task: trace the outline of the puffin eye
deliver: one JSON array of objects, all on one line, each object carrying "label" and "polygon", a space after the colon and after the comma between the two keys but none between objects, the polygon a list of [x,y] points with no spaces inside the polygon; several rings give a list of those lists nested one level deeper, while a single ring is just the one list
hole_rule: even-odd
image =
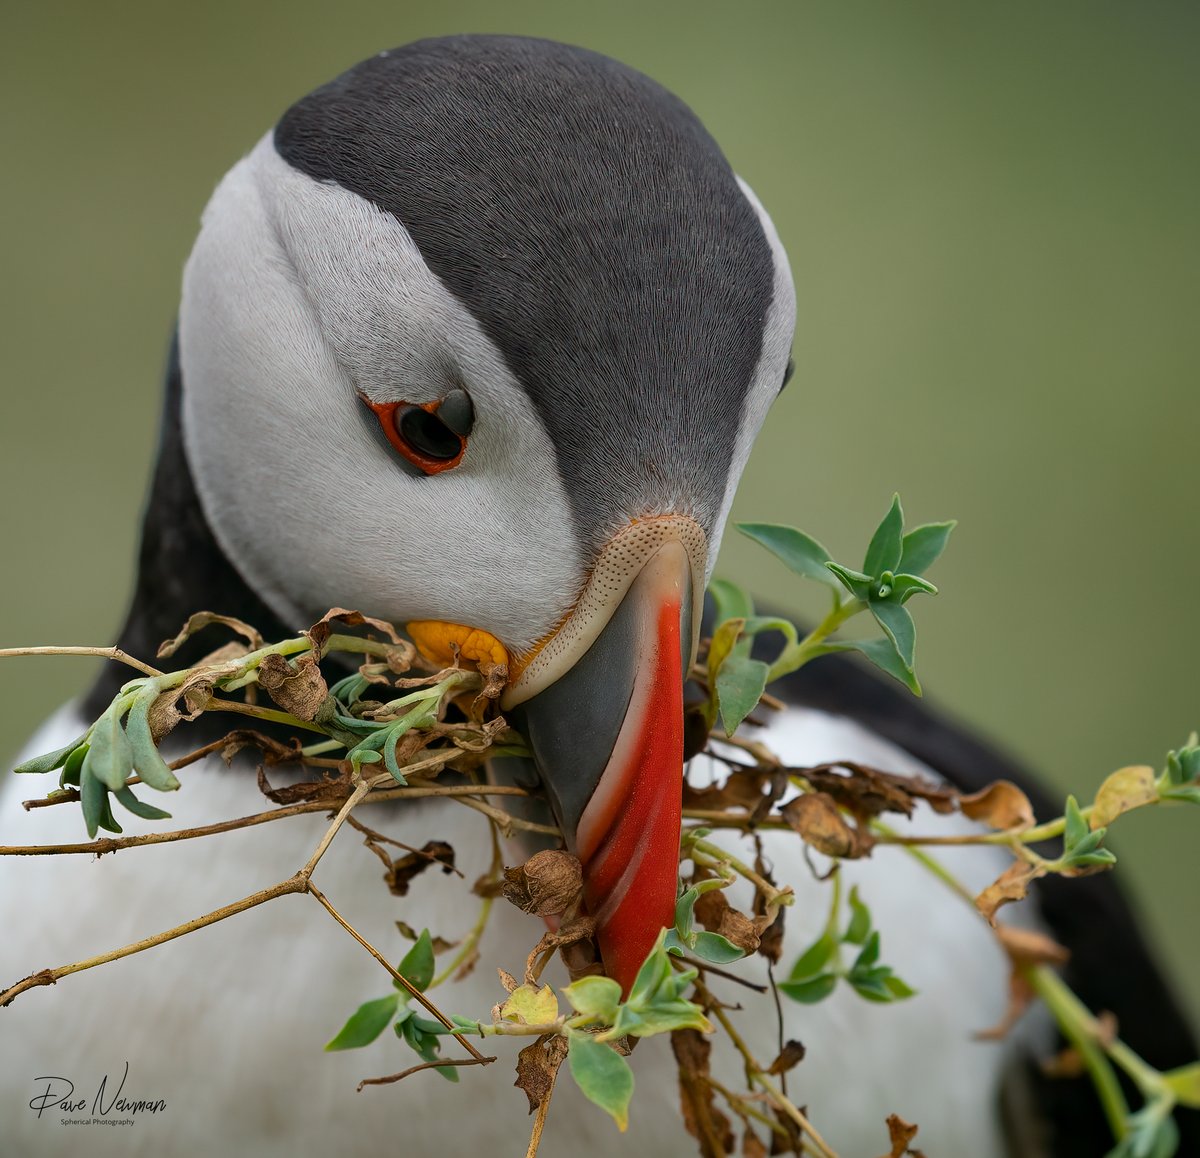
[{"label": "puffin eye", "polygon": [[462,439],[436,415],[416,406],[398,407],[394,414],[394,423],[397,434],[414,450],[420,455],[436,462],[449,462],[462,452]]},{"label": "puffin eye", "polygon": [[793,359],[789,357],[785,370],[782,382],[780,386],[780,393],[787,386],[793,376],[795,368],[795,364]]},{"label": "puffin eye", "polygon": [[360,398],[378,419],[381,431],[393,449],[422,474],[433,475],[458,466],[466,450],[468,436],[473,426],[474,414],[473,405],[465,390],[455,389],[438,402],[418,404],[401,401],[376,403],[360,393]]}]

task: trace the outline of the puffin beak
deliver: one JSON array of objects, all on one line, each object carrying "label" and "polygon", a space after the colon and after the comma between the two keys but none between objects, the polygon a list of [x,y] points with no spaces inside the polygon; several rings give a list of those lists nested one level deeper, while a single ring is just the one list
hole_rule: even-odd
[{"label": "puffin beak", "polygon": [[706,551],[704,531],[689,517],[666,516],[633,524],[607,544],[574,611],[543,644],[509,687],[502,705],[512,721],[527,737],[539,775],[569,846],[582,861],[585,903],[592,918],[605,969],[627,991],[663,927],[672,924],[677,890],[683,763],[683,683],[694,655]]}]

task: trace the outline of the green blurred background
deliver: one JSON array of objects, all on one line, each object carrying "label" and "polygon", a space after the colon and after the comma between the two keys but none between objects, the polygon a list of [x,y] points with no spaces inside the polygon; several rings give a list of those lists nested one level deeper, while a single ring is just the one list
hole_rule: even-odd
[{"label": "green blurred background", "polygon": [[[4,405],[0,434],[0,644],[110,642],[129,587],[138,513],[154,446],[164,345],[176,305],[180,270],[213,184],[295,98],[372,52],[419,37],[457,31],[515,31],[581,43],[641,67],[690,102],[770,210],[793,260],[799,304],[795,376],[756,447],[734,517],[800,523],[851,565],[895,489],[913,521],[957,517],[961,527],[934,576],[944,594],[919,606],[919,667],[931,697],[1026,759],[1056,785],[1087,796],[1111,768],[1160,758],[1197,726],[1198,427],[1200,176],[1200,7],[1190,3],[628,3],[597,5],[527,2],[165,4],[144,2],[23,5],[8,11],[0,89],[7,175],[0,188]],[[1200,1009],[1196,883],[1200,869],[1199,816],[1178,809],[1123,820],[1116,841],[1125,878],[1195,1011]],[[6,660],[0,667],[0,751],[11,753],[38,720],[91,677],[86,660]],[[801,612],[817,608],[773,561],[730,532],[721,570]]]}]

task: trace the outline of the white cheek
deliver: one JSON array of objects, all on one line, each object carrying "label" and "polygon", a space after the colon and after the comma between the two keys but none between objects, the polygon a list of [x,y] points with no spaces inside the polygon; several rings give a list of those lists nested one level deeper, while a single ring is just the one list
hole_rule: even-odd
[{"label": "white cheek", "polygon": [[[527,397],[477,324],[428,271],[400,223],[340,187],[318,184],[288,168],[267,138],[230,173],[214,195],[185,273],[181,325],[185,443],[201,501],[219,543],[250,585],[286,620],[298,624],[338,603],[394,619],[443,618],[485,627],[514,647],[528,646],[553,625],[571,603],[583,568],[552,446]],[[448,352],[469,386],[478,417],[462,467],[427,480],[407,475],[362,426],[355,390],[379,398],[387,387],[418,389]]]},{"label": "white cheek", "polygon": [[750,388],[747,392],[724,499],[709,545],[709,574],[715,563],[736,488],[748,460],[752,445],[781,386],[792,345],[795,325],[796,303],[795,291],[786,252],[769,216],[749,186],[739,177],[739,186],[758,216],[773,256],[774,278],[772,301],[765,321],[761,353]]}]

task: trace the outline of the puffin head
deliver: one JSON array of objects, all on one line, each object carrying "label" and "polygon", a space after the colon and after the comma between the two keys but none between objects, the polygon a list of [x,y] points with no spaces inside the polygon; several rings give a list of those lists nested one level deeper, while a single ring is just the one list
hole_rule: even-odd
[{"label": "puffin head", "polygon": [[426,647],[452,640],[510,664],[503,706],[527,735],[538,773],[569,844],[584,862],[585,894],[607,970],[626,986],[674,909],[680,824],[684,678],[697,643],[700,600],[751,443],[787,376],[795,299],[786,257],[767,214],[686,105],[642,74],[596,53],[543,40],[465,35],[416,43],[369,59],[298,102],[217,187],[185,273],[179,332],[184,447],[204,514],[222,550],[249,586],[285,623],[306,624],[337,603],[406,624]]}]

